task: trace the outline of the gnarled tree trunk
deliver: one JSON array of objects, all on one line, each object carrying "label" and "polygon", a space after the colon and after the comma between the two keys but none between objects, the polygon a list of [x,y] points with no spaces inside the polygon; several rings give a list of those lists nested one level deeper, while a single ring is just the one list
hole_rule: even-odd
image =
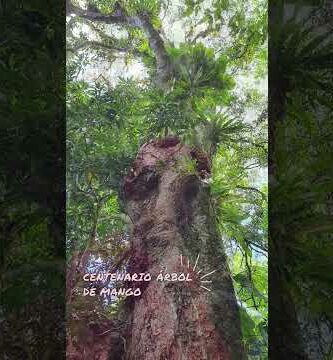
[{"label": "gnarled tree trunk", "polygon": [[[188,147],[175,138],[152,141],[142,146],[130,174],[124,180],[124,193],[129,215],[133,221],[132,247],[133,255],[130,260],[128,272],[149,272],[152,276],[152,281],[145,283],[140,297],[130,297],[129,312],[129,325],[126,342],[126,360],[158,360],[162,359],[181,360],[213,360],[244,359],[242,347],[239,315],[233,287],[220,237],[217,231],[214,212],[210,199],[209,189],[202,180],[210,172],[209,159],[201,152]],[[160,282],[155,280],[162,268],[168,273],[190,273],[191,282]],[[196,162],[196,172],[190,165]],[[207,277],[201,277],[211,272]]]}]

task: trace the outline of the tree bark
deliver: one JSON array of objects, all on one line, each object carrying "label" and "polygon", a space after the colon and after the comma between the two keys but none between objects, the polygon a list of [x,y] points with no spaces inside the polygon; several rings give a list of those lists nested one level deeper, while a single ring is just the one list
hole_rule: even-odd
[{"label": "tree bark", "polygon": [[[142,296],[128,298],[129,325],[126,342],[126,360],[157,360],[161,359],[182,360],[214,360],[245,359],[241,343],[241,334],[238,308],[222,242],[217,230],[214,211],[210,199],[209,189],[200,178],[210,172],[209,161],[205,154],[180,143],[178,139],[169,137],[162,140],[151,141],[141,147],[130,174],[124,181],[124,195],[129,215],[134,223],[132,238],[132,255],[127,270],[132,273],[149,272],[152,276],[152,281],[146,283],[141,289]],[[193,281],[187,282],[155,281],[162,269],[167,273],[188,273]],[[196,172],[189,171],[185,163],[196,160]],[[200,278],[209,272],[213,272],[204,278]]]}]

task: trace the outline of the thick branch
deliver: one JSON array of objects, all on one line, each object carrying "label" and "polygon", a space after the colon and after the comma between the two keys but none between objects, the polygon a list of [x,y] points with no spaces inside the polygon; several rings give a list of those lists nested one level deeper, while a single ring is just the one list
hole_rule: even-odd
[{"label": "thick branch", "polygon": [[97,49],[103,49],[109,51],[119,52],[124,53],[133,52],[137,54],[138,55],[140,55],[140,53],[134,49],[133,49],[129,47],[119,47],[112,45],[107,44],[97,41],[83,41],[82,43],[75,45],[71,47],[67,48],[67,51],[74,52],[76,52],[87,47],[89,47]]},{"label": "thick branch", "polygon": [[122,12],[117,12],[117,14],[104,14],[100,13],[100,12],[82,9],[72,4],[70,0],[66,0],[66,5],[67,15],[74,14],[78,16],[89,20],[94,21],[102,22],[108,24],[126,24],[124,23],[130,24],[129,20],[130,18],[125,16]]},{"label": "thick branch", "polygon": [[154,53],[156,62],[156,66],[158,85],[163,86],[167,81],[171,79],[172,73],[171,65],[170,61],[169,56],[166,51],[164,44],[164,42],[159,33],[153,26],[150,21],[149,17],[146,15],[142,15],[139,19],[140,25],[139,27],[143,30],[147,37],[150,46]]},{"label": "thick branch", "polygon": [[266,195],[261,191],[254,187],[238,186],[235,187],[238,189],[249,191],[256,192],[262,196],[263,200],[267,199],[266,198]]},{"label": "thick branch", "polygon": [[208,28],[198,33],[191,41],[192,44],[194,44],[201,38],[205,38],[211,31],[212,30]]},{"label": "thick branch", "polygon": [[169,57],[165,48],[163,39],[158,31],[153,26],[148,15],[146,14],[142,14],[134,16],[127,16],[122,8],[118,4],[116,12],[109,14],[103,14],[98,11],[86,10],[80,8],[74,5],[68,0],[66,1],[68,15],[69,14],[74,14],[80,17],[93,21],[102,22],[106,24],[121,24],[141,28],[146,35],[150,46],[154,53],[156,64],[156,82],[159,87],[164,88],[172,76],[172,69]]}]

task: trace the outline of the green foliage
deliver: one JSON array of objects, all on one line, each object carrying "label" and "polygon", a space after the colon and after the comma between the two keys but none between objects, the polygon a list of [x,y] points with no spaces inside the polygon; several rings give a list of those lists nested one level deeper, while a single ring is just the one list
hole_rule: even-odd
[{"label": "green foliage", "polygon": [[[211,41],[203,43],[189,41],[186,36],[184,44],[175,45],[167,40],[172,29],[163,29],[162,38],[173,69],[173,78],[167,88],[162,90],[155,85],[156,67],[155,54],[145,33],[139,28],[123,26],[127,34],[126,45],[137,51],[131,51],[145,67],[145,79],[118,79],[114,84],[100,76],[95,82],[85,82],[77,79],[80,71],[87,68],[86,59],[81,55],[73,56],[68,62],[70,73],[67,82],[67,233],[69,258],[76,251],[89,247],[100,254],[105,253],[112,263],[126,247],[126,235],[132,221],[125,216],[122,202],[121,181],[135,157],[140,146],[151,139],[173,134],[180,136],[189,146],[198,147],[206,151],[213,163],[212,176],[206,184],[210,189],[220,231],[228,252],[238,298],[242,306],[241,315],[244,340],[250,359],[267,359],[267,186],[254,183],[251,172],[265,168],[267,164],[267,123],[264,108],[265,98],[253,83],[249,91],[235,76],[235,69],[246,70],[251,67],[259,80],[266,76],[267,54],[264,44],[266,38],[263,2],[252,1],[250,14],[246,14],[247,2],[238,3],[231,1],[214,1],[210,7],[203,1],[187,1],[179,7],[183,12],[174,14],[176,19],[184,21],[185,33],[193,32],[193,36],[202,28],[208,27],[207,35]],[[135,15],[145,12],[156,30],[163,24],[160,12],[169,4],[154,1],[120,2],[128,14]],[[183,158],[178,165],[179,171],[195,174],[196,165],[194,160]],[[223,24],[227,24],[232,34],[224,48],[217,45]],[[115,316],[119,310],[116,303],[108,308],[97,308],[109,316]],[[252,108],[260,109],[264,115],[258,116],[258,110],[250,121],[245,120],[244,114]],[[238,53],[247,40],[250,29],[253,34],[247,48]],[[114,3],[108,2],[108,12],[114,11]],[[98,2],[100,10],[104,2]]]},{"label": "green foliage", "polygon": [[[283,25],[275,24],[272,42],[275,57],[280,60],[278,66],[272,66],[272,74],[275,94],[279,96],[280,111],[271,112],[275,133],[275,140],[272,146],[272,159],[277,168],[272,175],[270,191],[274,199],[269,214],[275,222],[270,230],[271,252],[270,256],[279,272],[280,285],[292,303],[300,320],[296,326],[302,325],[298,342],[304,347],[304,340],[319,347],[317,358],[330,358],[331,351],[333,310],[332,305],[332,274],[329,269],[332,265],[332,240],[331,209],[332,170],[330,157],[331,145],[328,140],[332,135],[332,44],[328,40],[332,31],[327,27],[313,26],[312,20],[317,16],[316,12],[302,13],[299,3]],[[276,2],[275,10],[278,14],[283,12],[284,2]],[[319,330],[321,326],[327,326],[329,334],[323,336]]]},{"label": "green foliage", "polygon": [[[183,44],[178,48],[168,48],[173,66],[175,78],[171,89],[166,93],[163,91],[154,88],[146,92],[146,99],[145,103],[146,107],[145,114],[150,125],[149,135],[154,136],[157,134],[165,134],[170,130],[174,133],[189,138],[194,135],[193,129],[199,124],[208,118],[212,125],[214,122],[211,118],[217,119],[218,115],[213,114],[216,106],[227,105],[231,100],[230,92],[234,85],[232,77],[226,74],[226,59],[221,56],[217,59],[214,58],[214,51],[201,45],[193,46]],[[235,132],[237,128],[231,128],[229,120],[224,116],[223,132],[226,137],[227,132],[225,128],[229,125],[229,133]],[[216,128],[221,127],[222,121],[220,116],[220,122],[215,120]],[[210,117],[207,112],[212,113]]]},{"label": "green foliage", "polygon": [[115,0],[94,0],[88,2],[95,6],[104,14],[109,14],[117,11],[117,5],[120,5],[125,12],[125,14],[131,16],[139,14],[146,14],[150,16],[154,20],[153,24],[159,27],[160,23],[158,18],[161,8],[161,2],[157,0],[119,0],[121,1]]},{"label": "green foliage", "polygon": [[143,135],[147,127],[142,118],[135,111],[135,99],[139,102],[141,98],[134,84],[122,82],[111,92],[105,84],[97,83],[92,86],[82,82],[68,82],[67,98],[67,155],[69,160],[67,164],[67,229],[68,243],[72,251],[86,246],[89,241],[91,232],[96,220],[92,214],[98,217],[97,231],[99,236],[105,236],[122,228],[123,223],[118,216],[121,212],[116,195],[121,190],[121,182],[136,154],[138,148],[146,139]]},{"label": "green foliage", "polygon": [[241,312],[243,340],[250,359],[267,359],[267,328],[268,306],[267,271],[267,255],[268,245],[267,241],[268,215],[267,185],[257,188],[250,184],[247,173],[248,161],[252,155],[250,146],[236,146],[234,143],[228,146],[220,146],[213,163],[213,174],[211,184],[211,189],[218,216],[218,223],[230,256],[231,267],[237,296],[242,305]]},{"label": "green foliage", "polygon": [[207,48],[201,44],[191,46],[187,44],[182,44],[177,48],[170,48],[169,52],[176,70],[176,75],[177,79],[186,83],[190,87],[194,89],[208,87],[218,89],[230,89],[232,83],[225,73],[227,64],[227,60],[223,55],[215,59],[215,54],[213,49]]},{"label": "green foliage", "polygon": [[[234,258],[234,265],[233,272],[235,273],[234,278],[236,291],[241,305],[241,317],[243,340],[247,352],[250,359],[268,359],[268,338],[267,334],[268,326],[268,290],[267,285],[268,281],[267,264],[261,260],[249,259],[242,256],[240,252],[237,252]],[[246,267],[252,270],[246,270]],[[245,266],[242,262],[246,262]]]},{"label": "green foliage", "polygon": [[189,133],[190,139],[190,141],[205,150],[210,156],[215,155],[217,144],[223,144],[224,146],[236,143],[242,133],[243,133],[250,128],[241,121],[234,117],[229,116],[227,113],[219,112],[211,112],[207,111],[201,115],[202,121],[198,124],[194,133]]},{"label": "green foliage", "polygon": [[189,106],[195,111],[207,108],[207,104],[213,108],[217,105],[227,105],[230,99],[229,92],[234,88],[234,79],[226,73],[227,64],[227,60],[225,56],[215,57],[214,50],[206,47],[201,44],[197,45],[182,44],[176,48],[169,48],[168,51],[171,57],[175,72],[175,78],[176,82],[174,86],[174,91],[176,91],[177,97],[188,97],[190,101]]},{"label": "green foliage", "polygon": [[7,259],[8,263],[12,266],[25,264],[25,261],[29,263],[40,260],[50,260],[53,255],[53,244],[49,242],[49,235],[47,225],[45,221],[39,224],[34,224],[28,227],[20,239],[16,243],[15,247]]},{"label": "green foliage", "polygon": [[124,0],[123,3],[125,7],[128,11],[130,15],[144,12],[149,14],[150,16],[157,15],[159,14],[161,7],[161,2],[157,0],[133,0],[135,1],[128,0]]},{"label": "green foliage", "polygon": [[179,159],[176,165],[176,168],[179,173],[184,174],[184,176],[197,174],[197,170],[196,169],[197,165],[195,159],[192,159],[186,156],[184,156]]},{"label": "green foliage", "polygon": [[[185,2],[183,9],[182,16],[190,25],[189,37],[200,41],[206,37],[215,38],[220,42],[221,31],[223,31],[223,42],[221,45],[221,50],[225,57],[232,62],[229,64],[235,69],[247,68],[251,65],[265,67],[267,62],[267,11],[268,5],[266,0],[258,0],[249,2],[245,0],[215,0],[211,2],[190,0]],[[205,30],[198,32],[196,28],[198,24],[204,26]],[[266,70],[262,69],[262,73]]]},{"label": "green foliage", "polygon": [[[331,177],[327,175],[332,172],[329,157],[328,148],[321,139],[326,136],[330,136],[328,132],[322,133],[322,126],[326,123],[325,128],[331,131],[330,120],[330,114],[323,118],[319,125],[313,115],[300,110],[288,117],[285,123],[280,125],[277,130],[277,136],[286,136],[285,147],[276,149],[277,159],[282,178],[278,178],[279,184],[272,189],[273,194],[278,200],[271,209],[275,215],[282,207],[289,210],[281,214],[281,227],[275,236],[281,238],[287,230],[287,224],[289,229],[293,229],[291,237],[280,255],[285,268],[285,280],[296,301],[310,307],[312,312],[317,313],[324,311],[333,319],[333,310],[331,306],[327,307],[333,294],[330,285],[332,279],[328,270],[331,265],[331,219],[325,204],[332,185]],[[311,148],[312,157],[304,155],[309,153]],[[293,277],[287,276],[292,271]],[[298,141],[294,141],[296,137]]]},{"label": "green foliage", "polygon": [[0,292],[1,306],[2,356],[15,359],[33,359],[50,357],[47,348],[53,349],[52,356],[61,358],[64,341],[63,332],[64,311],[62,307],[65,289],[64,269],[63,216],[60,212],[62,205],[62,195],[64,184],[62,163],[61,134],[63,134],[64,114],[63,110],[64,90],[64,57],[59,48],[63,47],[63,36],[64,26],[61,14],[64,10],[64,3],[50,3],[46,7],[37,2],[18,2],[0,3],[2,35],[6,40],[2,42],[0,66],[3,84],[0,96],[1,117],[0,146],[2,155],[0,161],[0,221],[1,287]]},{"label": "green foliage", "polygon": [[[332,92],[332,73],[333,67],[332,63],[333,45],[328,40],[332,34],[332,29],[322,27],[319,32],[312,23],[312,18],[315,14],[311,14],[304,20],[298,20],[299,16],[299,7],[295,5],[294,12],[284,25],[276,24],[273,30],[272,43],[279,59],[279,65],[274,74],[274,78],[291,105],[294,100],[298,101],[301,97],[304,106],[309,105],[313,107],[319,105],[330,107],[331,103],[330,95]],[[283,4],[281,3],[277,11],[281,11]]]}]

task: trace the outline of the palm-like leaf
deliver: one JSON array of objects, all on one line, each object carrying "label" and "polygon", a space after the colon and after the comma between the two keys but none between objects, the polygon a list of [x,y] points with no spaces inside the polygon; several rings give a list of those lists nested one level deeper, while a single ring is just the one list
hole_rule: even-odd
[{"label": "palm-like leaf", "polygon": [[270,41],[272,66],[271,72],[273,81],[280,87],[280,91],[286,96],[292,92],[297,92],[301,93],[305,100],[313,106],[317,103],[326,105],[328,102],[327,93],[333,90],[332,76],[333,64],[333,45],[328,40],[333,33],[333,29],[322,27],[318,32],[318,26],[314,27],[311,22],[311,15],[305,21],[297,20],[297,10],[290,19],[274,28]]},{"label": "palm-like leaf", "polygon": [[196,142],[208,152],[212,157],[215,152],[218,145],[223,143],[224,144],[236,143],[239,138],[241,133],[248,129],[248,126],[244,124],[241,120],[230,116],[227,112],[220,112],[216,113],[208,114],[201,116],[205,119],[197,127],[195,131]]}]

